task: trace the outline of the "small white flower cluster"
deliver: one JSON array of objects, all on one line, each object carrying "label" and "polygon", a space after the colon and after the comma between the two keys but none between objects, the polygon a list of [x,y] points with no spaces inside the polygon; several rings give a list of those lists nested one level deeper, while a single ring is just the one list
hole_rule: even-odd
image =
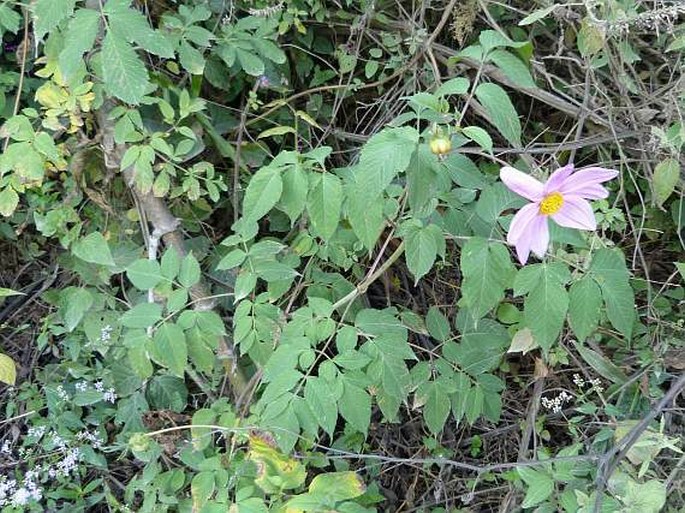
[{"label": "small white flower cluster", "polygon": [[573,381],[580,390],[586,386],[591,387],[599,393],[603,392],[604,389],[599,378],[592,379],[585,381],[579,374],[575,373],[573,376]]},{"label": "small white flower cluster", "polygon": [[564,404],[571,401],[573,397],[565,391],[562,391],[558,396],[551,398],[542,397],[541,402],[542,406],[554,413],[560,413],[562,410]]},{"label": "small white flower cluster", "polygon": [[268,17],[272,16],[282,10],[284,2],[282,1],[274,5],[266,7],[262,9],[256,9],[252,8],[248,9],[249,15],[257,17]]},{"label": "small white flower cluster", "polygon": [[32,437],[38,439],[42,438],[45,433],[47,429],[47,425],[41,425],[39,426],[32,426],[28,428],[27,432],[27,436]]},{"label": "small white flower cluster", "polygon": [[111,335],[113,331],[113,327],[110,325],[106,325],[101,329],[100,340],[102,342],[109,342],[111,339]]},{"label": "small white flower cluster", "polygon": [[4,476],[0,477],[0,507],[11,506],[16,508],[26,506],[30,500],[38,502],[42,499],[43,495],[42,491],[35,482],[38,477],[38,471],[35,470],[31,471],[27,471],[22,481],[20,487],[15,479],[8,479]]},{"label": "small white flower cluster", "polygon": [[86,431],[82,431],[76,434],[76,438],[80,441],[84,442],[88,442],[95,449],[101,449],[103,445],[103,441],[98,434]]},{"label": "small white flower cluster", "polygon": [[10,446],[10,442],[9,440],[5,440],[0,448],[0,454],[10,455],[12,451]]},{"label": "small white flower cluster", "polygon": [[58,385],[56,391],[58,396],[61,400],[65,401],[69,400],[69,395],[63,387],[62,385]]},{"label": "small white flower cluster", "polygon": [[[117,400],[118,397],[116,393],[114,388],[111,387],[105,390],[103,381],[98,381],[93,384],[93,388],[98,392],[103,393],[103,401],[113,403]],[[85,392],[89,389],[89,384],[84,381],[76,383],[75,387],[78,392]]]}]

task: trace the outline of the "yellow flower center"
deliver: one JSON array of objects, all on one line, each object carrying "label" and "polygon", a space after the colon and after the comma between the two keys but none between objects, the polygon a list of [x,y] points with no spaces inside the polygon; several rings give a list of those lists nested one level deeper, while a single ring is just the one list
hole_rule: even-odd
[{"label": "yellow flower center", "polygon": [[564,202],[562,195],[558,192],[554,192],[549,194],[541,201],[539,210],[541,214],[546,215],[551,215],[557,213],[561,208]]}]

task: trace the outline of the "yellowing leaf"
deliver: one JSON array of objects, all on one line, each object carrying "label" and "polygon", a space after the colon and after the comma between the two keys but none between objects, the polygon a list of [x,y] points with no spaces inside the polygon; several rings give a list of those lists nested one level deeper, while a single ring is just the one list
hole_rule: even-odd
[{"label": "yellowing leaf", "polygon": [[298,117],[302,119],[307,123],[315,127],[320,129],[321,128],[314,118],[313,118],[307,113],[303,111],[299,110],[298,109],[295,113],[297,117]]},{"label": "yellowing leaf", "polygon": [[278,450],[275,443],[269,435],[257,434],[250,434],[249,439],[249,445],[248,458],[255,462],[257,466],[257,477],[254,482],[266,493],[280,493],[284,490],[296,488],[304,484],[306,473],[304,466],[297,460],[289,457]]},{"label": "yellowing leaf", "polygon": [[0,353],[0,381],[12,386],[15,384],[16,378],[16,365],[13,359],[8,356],[4,354]]},{"label": "yellowing leaf", "polygon": [[532,331],[528,328],[524,328],[516,333],[513,338],[510,346],[507,352],[510,353],[521,353],[525,354],[530,351],[538,347],[539,347],[533,336]]},{"label": "yellowing leaf", "polygon": [[366,488],[363,481],[355,472],[348,471],[346,472],[339,472],[320,474],[313,479],[309,486],[309,493],[313,495],[318,494],[326,495],[330,499],[337,501],[352,499],[361,495],[365,492]]},{"label": "yellowing leaf", "polygon": [[260,133],[257,137],[257,139],[260,139],[275,136],[288,134],[292,133],[296,133],[295,128],[288,126],[277,126],[266,130]]}]

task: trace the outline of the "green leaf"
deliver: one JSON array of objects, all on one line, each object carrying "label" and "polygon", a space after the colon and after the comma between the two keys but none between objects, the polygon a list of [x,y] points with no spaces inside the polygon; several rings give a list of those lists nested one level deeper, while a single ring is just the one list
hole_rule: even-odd
[{"label": "green leaf", "polygon": [[136,288],[143,291],[154,288],[162,279],[161,271],[159,263],[155,260],[143,259],[138,259],[128,266],[126,270],[127,277]]},{"label": "green leaf", "polygon": [[489,152],[492,151],[493,146],[493,142],[489,134],[483,129],[479,127],[473,126],[463,127],[462,131],[464,135],[475,142],[484,149]]},{"label": "green leaf", "polygon": [[8,217],[13,214],[17,207],[19,202],[19,197],[17,193],[11,187],[7,186],[0,193],[0,214],[6,217]]},{"label": "green leaf", "polygon": [[506,247],[498,243],[491,243],[481,238],[472,238],[463,247],[460,260],[461,268],[464,278],[462,285],[463,301],[475,317],[480,318],[497,305],[504,297],[504,290],[509,287],[515,271]]},{"label": "green leaf", "polygon": [[461,77],[457,77],[444,82],[435,92],[435,96],[460,95],[465,94],[468,90],[470,82],[467,78]]},{"label": "green leaf", "polygon": [[310,484],[308,489],[310,494],[324,497],[329,501],[343,501],[355,498],[363,494],[366,490],[363,480],[354,472],[350,471],[342,472],[330,472],[317,475]]},{"label": "green leaf", "polygon": [[61,312],[65,327],[69,333],[76,328],[92,305],[94,301],[93,296],[89,290],[75,287],[69,287],[63,291],[61,299],[62,307]]},{"label": "green leaf", "polygon": [[468,423],[472,425],[480,417],[483,412],[484,404],[484,394],[483,389],[479,386],[472,386],[469,390],[465,400],[465,416]]},{"label": "green leaf", "polygon": [[430,381],[422,385],[417,389],[416,396],[416,401],[423,406],[423,417],[429,430],[434,434],[438,434],[443,428],[451,409],[450,401],[446,391],[438,381]]},{"label": "green leaf", "polygon": [[342,184],[339,178],[335,175],[331,173],[323,173],[317,181],[309,194],[307,205],[307,210],[316,234],[326,241],[332,237],[336,230],[339,222],[343,195]]},{"label": "green leaf", "polygon": [[185,256],[181,262],[178,278],[179,283],[184,287],[188,288],[191,287],[199,282],[201,277],[201,269],[199,263],[192,253],[190,253]]},{"label": "green leaf", "polygon": [[161,375],[153,378],[150,382],[147,393],[147,397],[152,408],[159,409],[167,409],[181,413],[185,408],[187,404],[188,391],[183,380],[183,379],[168,375]]},{"label": "green leaf", "polygon": [[98,232],[93,232],[84,238],[77,241],[72,247],[72,251],[73,255],[87,262],[107,266],[114,266],[115,264],[107,242],[103,235]]},{"label": "green leaf", "polygon": [[355,184],[346,188],[347,206],[347,218],[355,234],[366,248],[370,250],[374,247],[376,242],[382,231],[384,223],[383,201],[377,201],[369,202],[365,200],[365,195],[359,186]]},{"label": "green leaf", "polygon": [[342,417],[355,429],[366,435],[370,424],[371,414],[371,396],[363,389],[347,380],[343,380],[343,394],[340,399],[338,406]]},{"label": "green leaf", "polygon": [[193,449],[199,451],[206,449],[212,441],[212,429],[205,427],[199,427],[199,425],[213,425],[216,421],[216,414],[212,409],[205,408],[194,411],[192,418],[192,422],[191,433]]},{"label": "green leaf", "polygon": [[124,4],[114,9],[112,9],[108,16],[108,24],[112,32],[118,37],[130,42],[134,42],[146,51],[155,55],[165,58],[174,58],[174,53],[173,48],[168,39],[160,32],[154,30],[149,24],[146,17],[140,12]]},{"label": "green leaf", "polygon": [[283,188],[283,183],[280,168],[272,167],[263,167],[253,175],[247,188],[243,202],[243,214],[245,218],[251,221],[257,221],[269,212],[276,204],[280,198]]},{"label": "green leaf", "polygon": [[554,481],[548,474],[533,469],[529,467],[519,467],[517,471],[528,487],[522,506],[524,508],[530,508],[535,506],[548,499],[554,490]]},{"label": "green leaf", "polygon": [[193,508],[194,511],[200,511],[208,503],[215,491],[216,484],[215,481],[215,471],[201,471],[194,475],[191,481],[191,493]]},{"label": "green leaf", "polygon": [[603,48],[605,36],[603,30],[588,18],[584,18],[581,23],[581,27],[577,35],[577,43],[578,49],[583,57],[591,57]]},{"label": "green leaf", "polygon": [[193,75],[202,75],[204,72],[205,64],[205,60],[202,53],[189,44],[187,41],[183,40],[178,49],[178,53],[181,65],[188,72]]},{"label": "green leaf", "polygon": [[302,213],[306,204],[308,189],[308,182],[307,177],[301,165],[297,164],[288,168],[283,172],[282,177],[283,186],[282,193],[278,206],[279,209],[286,213],[293,224]]},{"label": "green leaf", "polygon": [[140,103],[149,86],[147,69],[130,44],[110,31],[106,34],[102,46],[102,60],[103,80],[106,91],[111,95],[125,102],[136,105]]},{"label": "green leaf", "polygon": [[357,176],[358,190],[369,203],[376,200],[400,172],[406,170],[419,139],[419,133],[412,127],[400,127],[398,128],[386,128],[369,139],[362,149],[359,164],[359,172]]},{"label": "green leaf", "polygon": [[654,193],[655,202],[657,206],[662,207],[664,203],[672,194],[680,178],[680,166],[679,161],[673,158],[669,158],[660,162],[654,170],[652,186]]},{"label": "green leaf", "polygon": [[187,363],[188,354],[186,340],[183,330],[177,325],[171,322],[166,322],[159,327],[155,333],[153,340],[156,359],[178,377],[183,377]]},{"label": "green leaf", "polygon": [[528,267],[536,270],[535,286],[531,289],[526,298],[524,308],[524,317],[526,326],[530,327],[536,342],[547,352],[558,338],[564,323],[568,309],[569,301],[568,293],[551,265],[543,264]]},{"label": "green leaf", "polygon": [[635,319],[635,303],[634,294],[629,282],[629,273],[622,253],[618,250],[600,249],[594,254],[590,268],[593,277],[600,287],[607,310],[608,317],[612,325],[629,340],[631,336]]},{"label": "green leaf", "polygon": [[124,313],[121,318],[121,322],[123,326],[131,328],[146,328],[153,325],[161,319],[162,307],[156,303],[141,303]]},{"label": "green leaf", "polygon": [[600,375],[610,380],[615,383],[623,385],[627,383],[628,379],[621,369],[599,353],[578,343],[574,344],[576,349],[585,362],[591,367]]},{"label": "green leaf", "polygon": [[517,85],[526,88],[535,88],[536,85],[526,64],[513,54],[505,50],[497,49],[488,54],[488,58],[509,78]]},{"label": "green leaf", "polygon": [[438,307],[431,306],[427,312],[426,323],[430,335],[437,340],[443,342],[447,341],[451,335],[451,331],[449,322],[447,319],[442,313]]},{"label": "green leaf", "polygon": [[431,226],[421,227],[413,225],[410,228],[405,236],[406,252],[406,260],[408,268],[415,278],[415,285],[418,280],[430,271],[436,258],[438,250],[435,235]]},{"label": "green leaf", "polygon": [[265,69],[263,61],[255,54],[246,50],[236,47],[235,49],[237,57],[241,67],[247,74],[258,77],[264,74]]},{"label": "green leaf", "polygon": [[18,32],[20,25],[21,20],[21,16],[15,11],[5,3],[0,5],[0,36],[2,36],[4,30],[8,31],[15,34]]},{"label": "green leaf", "polygon": [[78,69],[82,62],[82,58],[85,53],[92,49],[100,27],[101,14],[95,10],[83,8],[85,9],[79,9],[71,20],[67,29],[64,34],[64,47],[59,55],[59,66],[65,79],[69,80]]},{"label": "green leaf", "polygon": [[475,95],[485,108],[489,116],[489,120],[510,143],[517,147],[521,147],[521,126],[518,115],[507,93],[498,85],[491,83],[482,83],[476,88]]},{"label": "green leaf", "polygon": [[223,257],[217,266],[217,270],[225,270],[234,268],[241,265],[244,261],[247,255],[242,249],[236,248]]},{"label": "green leaf", "polygon": [[37,0],[33,6],[34,32],[37,40],[42,40],[44,36],[58,26],[61,22],[72,14],[77,0]]},{"label": "green leaf", "polygon": [[534,23],[546,17],[553,12],[553,11],[559,4],[554,3],[546,8],[539,9],[534,11],[530,14],[522,19],[518,24],[520,26],[526,26]]},{"label": "green leaf", "polygon": [[569,290],[569,323],[573,331],[581,343],[597,328],[600,317],[602,298],[601,291],[596,282],[586,275],[580,280],[574,283]]},{"label": "green leaf", "polygon": [[13,359],[5,354],[0,353],[0,381],[8,385],[14,386],[16,381],[16,365]]},{"label": "green leaf", "polygon": [[333,434],[337,420],[338,410],[335,397],[332,393],[330,385],[322,378],[310,377],[306,382],[304,390],[304,398],[322,429],[330,436]]},{"label": "green leaf", "polygon": [[274,136],[278,136],[288,134],[297,134],[296,130],[290,126],[276,126],[263,131],[257,137],[257,139],[261,139]]},{"label": "green leaf", "polygon": [[176,248],[172,247],[168,247],[165,251],[161,259],[161,273],[166,279],[170,281],[176,278],[180,269],[181,262],[179,254]]},{"label": "green leaf", "polygon": [[[496,368],[508,348],[510,339],[505,329],[498,323],[489,319],[480,319],[475,326],[467,326],[460,328],[462,332],[461,342],[459,344],[449,341],[443,346],[443,353],[444,357],[460,366],[462,370],[474,376],[479,375]],[[469,316],[469,312],[462,310],[461,316]]]}]

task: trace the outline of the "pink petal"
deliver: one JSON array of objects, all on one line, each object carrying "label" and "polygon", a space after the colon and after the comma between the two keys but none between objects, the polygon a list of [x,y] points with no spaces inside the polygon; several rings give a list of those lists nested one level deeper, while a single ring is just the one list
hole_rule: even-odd
[{"label": "pink petal", "polygon": [[532,201],[539,201],[543,196],[544,187],[542,183],[530,176],[512,167],[504,166],[500,171],[500,178],[510,190],[523,197]]},{"label": "pink petal", "polygon": [[604,187],[598,184],[593,184],[582,187],[574,191],[573,195],[581,197],[585,199],[604,199],[608,197],[609,191]]},{"label": "pink petal", "polygon": [[574,164],[569,164],[556,170],[549,178],[545,184],[544,189],[544,195],[554,192],[558,191],[563,182],[573,173],[574,168]]},{"label": "pink petal", "polygon": [[535,203],[531,203],[521,208],[515,215],[511,222],[507,236],[507,242],[510,244],[515,245],[518,241],[525,233],[529,224],[539,215],[539,205]]},{"label": "pink petal", "polygon": [[537,217],[530,226],[530,231],[532,235],[532,242],[531,249],[538,257],[543,258],[549,246],[550,238],[547,216],[542,216]]},{"label": "pink petal", "polygon": [[597,225],[595,216],[589,203],[580,196],[568,195],[563,195],[564,203],[559,211],[551,216],[554,221],[561,226],[571,228],[594,231]]},{"label": "pink petal", "polygon": [[618,171],[597,167],[591,167],[579,171],[568,177],[560,186],[558,190],[564,195],[571,194],[581,195],[580,191],[587,187],[601,184],[618,176]]}]

